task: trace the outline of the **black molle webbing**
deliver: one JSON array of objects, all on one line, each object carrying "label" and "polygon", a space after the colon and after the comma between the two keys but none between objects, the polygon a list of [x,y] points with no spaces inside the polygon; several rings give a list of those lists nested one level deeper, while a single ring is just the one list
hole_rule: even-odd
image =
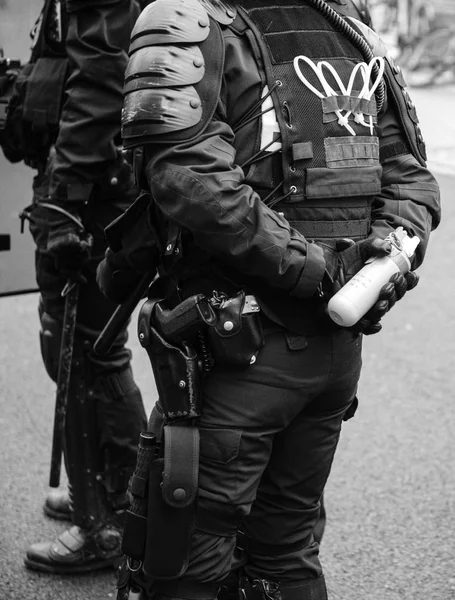
[{"label": "black molle webbing", "polygon": [[319,220],[309,221],[289,221],[291,226],[308,239],[331,238],[339,238],[344,237],[354,239],[364,238],[368,235],[370,224],[369,219],[358,220],[350,219],[352,220],[334,221],[325,221]]},{"label": "black molle webbing", "polygon": [[392,157],[400,155],[408,154],[410,153],[409,146],[403,141],[398,141],[387,144],[380,148],[380,157],[381,163]]},{"label": "black molle webbing", "polygon": [[325,138],[324,142],[327,164],[330,168],[341,168],[351,166],[373,166],[377,164],[379,156],[379,139],[375,136],[361,136],[346,136]]}]

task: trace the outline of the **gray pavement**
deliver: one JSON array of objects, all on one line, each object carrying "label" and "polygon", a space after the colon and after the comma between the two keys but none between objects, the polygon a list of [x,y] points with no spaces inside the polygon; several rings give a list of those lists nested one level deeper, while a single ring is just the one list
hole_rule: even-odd
[{"label": "gray pavement", "polygon": [[455,174],[455,121],[454,117],[455,105],[455,84],[423,88],[414,87],[409,90],[418,112],[422,131],[427,147],[428,161],[429,167],[437,173],[448,174]]},{"label": "gray pavement", "polygon": [[[455,429],[454,387],[455,383],[455,334],[453,261],[455,241],[451,228],[455,223],[454,189],[455,185],[455,134],[451,115],[455,93],[454,87],[412,91],[429,149],[430,165],[438,172],[443,194],[443,222],[431,241],[418,288],[384,318],[384,332],[365,340],[364,369],[359,390],[360,406],[357,416],[345,425],[326,496],[329,519],[321,554],[332,600],[455,600],[454,537],[455,491],[455,446],[452,433]],[[49,576],[28,572],[21,562],[28,543],[49,538],[65,527],[44,517],[41,508],[47,487],[55,389],[46,376],[39,355],[36,293],[24,296],[0,298],[0,528],[0,600],[101,600],[115,597],[113,571],[78,577]],[[133,367],[148,410],[154,405],[156,392],[147,357],[138,344],[133,320],[130,343],[134,353]],[[8,172],[3,171],[2,182],[8,182]]]}]

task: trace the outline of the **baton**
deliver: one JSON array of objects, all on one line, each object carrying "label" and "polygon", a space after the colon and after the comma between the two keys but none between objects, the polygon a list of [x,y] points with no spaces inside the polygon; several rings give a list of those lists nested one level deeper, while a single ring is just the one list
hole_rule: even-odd
[{"label": "baton", "polygon": [[63,449],[64,433],[67,404],[71,373],[77,310],[79,294],[79,283],[68,282],[61,294],[65,296],[65,304],[62,335],[60,351],[54,419],[54,423],[52,447],[49,485],[54,488],[58,487],[60,483],[61,466]]},{"label": "baton", "polygon": [[147,290],[155,276],[156,272],[155,271],[144,274],[137,286],[129,297],[122,303],[116,309],[93,345],[93,350],[96,355],[101,356],[107,354],[121,330],[125,326],[140,300],[144,297]]}]

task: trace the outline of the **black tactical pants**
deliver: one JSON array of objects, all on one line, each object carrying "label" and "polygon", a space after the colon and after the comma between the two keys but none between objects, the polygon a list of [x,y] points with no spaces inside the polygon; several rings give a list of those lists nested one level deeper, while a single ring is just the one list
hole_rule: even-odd
[{"label": "black tactical pants", "polygon": [[[216,367],[204,382],[203,414],[200,420],[200,460],[198,509],[216,511],[220,516],[220,522],[235,515],[243,517],[241,527],[245,535],[246,552],[241,559],[244,564],[243,570],[250,579],[264,579],[292,584],[320,578],[322,571],[318,556],[318,545],[313,535],[319,516],[321,499],[334,457],[343,419],[354,401],[361,367],[361,338],[344,329],[305,338],[292,339],[276,326],[266,330],[266,346],[260,351],[256,363],[245,369]],[[189,566],[176,591],[168,596],[191,598],[185,591],[185,582],[214,582],[222,580],[235,565],[234,552],[237,538],[211,534],[196,529],[193,535]],[[166,596],[166,582],[161,582],[160,588]],[[150,424],[158,421],[152,416]]]},{"label": "black tactical pants", "polygon": [[[91,261],[84,273],[88,283],[80,286],[73,360],[83,357],[81,376],[85,378],[87,399],[93,408],[91,412],[96,423],[96,445],[99,455],[93,458],[94,467],[100,473],[111,492],[125,492],[129,476],[134,467],[139,434],[146,426],[146,417],[140,392],[133,379],[130,365],[131,353],[125,346],[127,339],[126,327],[119,335],[108,354],[104,356],[96,356],[90,349],[117,306],[108,301],[100,291],[96,283],[96,267],[103,257],[106,247],[104,228],[127,208],[126,204],[102,198],[98,201],[91,202],[83,218],[85,226],[93,234],[94,242]],[[41,344],[43,359],[49,375],[55,382],[57,377],[61,327],[64,311],[64,299],[61,295],[65,282],[56,269],[52,258],[46,253],[47,233],[44,223],[33,222],[33,209],[30,228],[36,242],[36,278],[40,293],[40,316],[42,327]],[[34,203],[46,197],[47,181],[45,177],[34,181]],[[73,441],[72,446],[77,445],[78,441]]]}]

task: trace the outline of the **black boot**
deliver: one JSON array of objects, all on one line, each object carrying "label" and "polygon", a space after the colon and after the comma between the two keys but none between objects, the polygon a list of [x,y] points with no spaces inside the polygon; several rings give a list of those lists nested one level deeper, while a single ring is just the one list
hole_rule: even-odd
[{"label": "black boot", "polygon": [[46,515],[54,519],[61,520],[67,520],[71,521],[72,511],[68,489],[50,489],[47,495],[43,506],[43,510]]},{"label": "black boot", "polygon": [[24,562],[28,568],[39,571],[62,574],[83,573],[116,566],[121,555],[121,529],[113,523],[96,527],[90,530],[75,526],[63,532],[56,540],[33,544],[28,548]]}]

